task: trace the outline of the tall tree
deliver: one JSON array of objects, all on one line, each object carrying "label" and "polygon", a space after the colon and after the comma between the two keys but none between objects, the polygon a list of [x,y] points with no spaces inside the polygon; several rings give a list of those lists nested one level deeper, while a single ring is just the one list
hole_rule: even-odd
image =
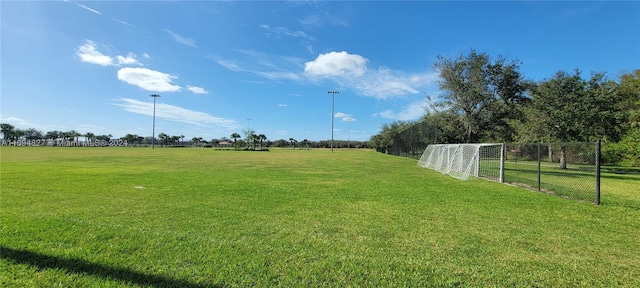
[{"label": "tall tree", "polygon": [[15,131],[15,127],[12,125],[7,123],[4,123],[0,124],[0,132],[3,133],[3,139],[8,140],[13,140],[13,135]]},{"label": "tall tree", "polygon": [[[530,127],[521,131],[522,136],[535,141],[562,142],[577,142],[594,141],[600,139],[611,141],[617,141],[620,137],[620,128],[624,119],[624,114],[620,105],[622,100],[619,94],[615,93],[617,83],[606,79],[602,73],[594,73],[589,80],[582,79],[580,70],[576,69],[573,74],[562,71],[557,72],[553,78],[540,82],[532,91],[532,105],[527,111],[527,119],[523,126]],[[564,146],[561,146],[560,157],[560,168],[565,169],[566,165]]]},{"label": "tall tree", "polygon": [[245,141],[246,143],[248,149],[250,144],[250,142],[255,150],[256,137],[255,139],[255,130],[249,129],[245,130],[242,131],[245,135]]},{"label": "tall tree", "polygon": [[63,132],[55,130],[53,131],[49,131],[45,134],[45,138],[55,140],[60,138],[63,136],[61,136]]},{"label": "tall tree", "polygon": [[388,153],[388,149],[393,146],[393,140],[396,135],[401,131],[414,124],[414,122],[400,121],[395,121],[390,124],[386,123],[382,125],[381,130],[378,134],[371,136],[370,141],[372,146],[379,152]]},{"label": "tall tree", "polygon": [[625,74],[620,77],[620,82],[615,92],[618,93],[623,100],[621,101],[622,110],[628,112],[627,119],[624,129],[636,128],[640,128],[640,68],[630,73]]},{"label": "tall tree", "polygon": [[576,69],[572,75],[563,71],[557,72],[553,78],[540,82],[532,91],[532,109],[528,111],[527,125],[532,126],[538,126],[536,131],[542,135],[536,135],[537,141],[553,141],[560,142],[579,141],[594,141],[598,139],[610,139],[616,142],[620,135],[619,128],[624,120],[624,113],[620,110],[621,97],[615,92],[616,84],[608,80],[600,73],[593,74],[589,80],[582,79],[580,71]]},{"label": "tall tree", "polygon": [[293,138],[291,138],[293,137],[289,138],[289,140],[293,148],[294,150],[295,148],[295,144],[297,141]]},{"label": "tall tree", "polygon": [[86,137],[86,140],[91,142],[95,137],[95,134],[91,132],[88,132],[86,133],[82,136]]},{"label": "tall tree", "polygon": [[442,80],[438,83],[440,89],[444,91],[444,100],[449,109],[459,115],[464,126],[464,142],[476,142],[485,139],[508,141],[512,139],[515,133],[513,128],[509,124],[508,119],[524,117],[517,109],[518,105],[528,100],[527,92],[531,85],[519,71],[519,62],[508,62],[501,56],[494,61],[485,53],[478,53],[472,49],[469,55],[462,55],[455,59],[447,58],[440,56],[434,66],[435,70],[438,71]]},{"label": "tall tree", "polygon": [[71,131],[66,132],[66,136],[73,141],[78,141],[77,137],[81,136],[82,134],[75,130],[71,130]]},{"label": "tall tree", "polygon": [[34,140],[43,139],[44,137],[43,133],[41,131],[34,128],[29,128],[23,131],[24,135],[27,140]]},{"label": "tall tree", "polygon": [[234,132],[229,136],[233,139],[234,143],[234,146],[237,150],[237,139],[242,137],[239,134]]},{"label": "tall tree", "polygon": [[165,146],[167,145],[167,141],[169,136],[163,132],[158,134],[158,137],[161,141],[161,143],[164,142]]},{"label": "tall tree", "polygon": [[112,134],[108,134],[106,135],[99,135],[95,136],[95,139],[97,140],[104,141],[108,141],[106,142],[110,141],[113,136]]},{"label": "tall tree", "polygon": [[260,147],[261,150],[263,146],[263,141],[266,140],[267,140],[267,138],[265,134],[259,134],[258,136]]},{"label": "tall tree", "polygon": [[13,133],[12,132],[14,140],[17,140],[26,135],[26,130],[20,129],[15,129]]},{"label": "tall tree", "polygon": [[623,100],[621,104],[623,111],[627,111],[626,120],[622,128],[624,129],[621,140],[615,148],[620,151],[620,159],[617,160],[623,165],[636,166],[640,166],[640,68],[630,73],[625,74],[620,77],[620,82],[616,90]]}]

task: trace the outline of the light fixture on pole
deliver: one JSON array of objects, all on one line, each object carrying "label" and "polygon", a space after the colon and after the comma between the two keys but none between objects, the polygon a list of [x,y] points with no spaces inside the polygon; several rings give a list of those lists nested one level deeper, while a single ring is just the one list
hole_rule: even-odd
[{"label": "light fixture on pole", "polygon": [[334,140],[334,102],[335,94],[339,94],[339,91],[333,90],[331,90],[327,92],[331,94],[332,94],[332,104],[331,121],[332,125],[331,130],[331,151],[333,154],[333,150],[334,144],[333,146]]},{"label": "light fixture on pole", "polygon": [[156,98],[161,96],[156,94],[151,94],[150,97],[152,97],[154,101],[153,108],[153,119],[152,138],[152,149],[154,149],[155,145],[155,120],[156,102]]}]

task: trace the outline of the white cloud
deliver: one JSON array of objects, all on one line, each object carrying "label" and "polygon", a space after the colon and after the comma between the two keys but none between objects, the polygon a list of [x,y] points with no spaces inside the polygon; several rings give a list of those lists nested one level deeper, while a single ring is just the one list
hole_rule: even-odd
[{"label": "white cloud", "polygon": [[236,63],[232,61],[229,60],[219,59],[214,60],[220,65],[232,71],[237,72],[242,70],[240,66]]},{"label": "white cloud", "polygon": [[322,10],[306,17],[297,19],[299,23],[306,26],[321,27],[326,24],[336,26],[348,27],[349,23],[335,15],[334,13],[330,13],[324,10]]},{"label": "white cloud", "polygon": [[279,104],[276,106],[281,107],[287,107],[287,104]]},{"label": "white cloud", "polygon": [[315,60],[307,62],[305,64],[304,72],[309,75],[330,77],[337,76],[362,76],[367,70],[366,64],[369,61],[365,58],[356,54],[350,54],[344,51],[340,52],[331,52],[319,55]]},{"label": "white cloud", "polygon": [[119,55],[116,57],[118,65],[126,65],[141,64],[136,58],[135,60],[135,55],[131,53],[129,53],[126,57],[124,56]]},{"label": "white cloud", "polygon": [[129,23],[118,19],[112,18],[112,20],[128,26],[133,26]]},{"label": "white cloud", "polygon": [[389,99],[397,97],[402,97],[427,91],[437,90],[438,73],[428,71],[413,73],[408,73],[384,67],[372,70],[367,67],[368,59],[360,55],[350,54],[344,51],[340,52],[330,52],[319,55],[315,60],[309,61],[294,57],[271,55],[259,52],[242,50],[242,61],[225,59],[215,56],[210,57],[220,65],[232,71],[237,72],[251,74],[270,80],[287,80],[299,82],[310,82],[317,85],[324,85],[331,81],[333,85],[345,89],[350,89],[364,96],[380,99]]},{"label": "white cloud", "polygon": [[306,34],[305,32],[301,31],[296,31],[290,30],[284,27],[271,27],[267,25],[260,25],[261,28],[265,29],[270,33],[266,33],[268,38],[271,34],[273,34],[277,36],[287,36],[303,38],[310,40],[316,40],[315,38]]},{"label": "white cloud", "polygon": [[288,80],[299,81],[303,79],[303,76],[290,70],[282,68],[282,65],[300,67],[302,60],[298,58],[292,57],[268,55],[263,53],[249,50],[241,50],[240,52],[246,59],[248,56],[248,60],[244,61],[229,60],[216,56],[207,56],[218,64],[234,72],[241,72],[256,75],[271,80]]},{"label": "white cloud", "polygon": [[193,93],[196,94],[207,94],[210,93],[203,88],[195,86],[187,86],[187,89]]},{"label": "white cloud", "polygon": [[[224,128],[235,129],[240,127],[236,120],[212,116],[205,112],[195,111],[172,105],[160,103],[156,103],[155,113],[156,117],[174,121],[197,125],[213,124]],[[145,102],[127,98],[120,98],[116,99],[119,103],[111,104],[115,106],[121,107],[126,111],[133,113],[151,116],[154,114],[153,102]]]},{"label": "white cloud", "polygon": [[268,79],[273,80],[297,80],[301,79],[300,75],[297,74],[292,72],[284,71],[254,71],[254,74],[256,74]]},{"label": "white cloud", "polygon": [[80,57],[81,61],[84,62],[106,66],[114,65],[114,61],[112,57],[105,55],[98,51],[95,43],[90,40],[86,40],[85,44],[84,44],[77,48],[76,54]]},{"label": "white cloud", "polygon": [[312,26],[321,27],[323,24],[320,17],[317,15],[310,15],[306,17],[298,19],[298,22],[303,25]]},{"label": "white cloud", "polygon": [[136,55],[132,53],[127,54],[127,56],[117,55],[115,59],[111,56],[104,54],[97,49],[97,45],[94,41],[90,40],[86,40],[84,45],[79,46],[76,50],[76,55],[80,57],[81,61],[83,62],[105,66],[137,65],[141,65],[141,63],[136,59]]},{"label": "white cloud", "polygon": [[336,118],[341,118],[341,120],[347,122],[351,122],[356,121],[356,119],[352,117],[352,115],[341,112],[338,112],[334,114],[335,119]]},{"label": "white cloud", "polygon": [[420,101],[416,101],[411,103],[400,112],[395,112],[391,110],[386,110],[379,113],[376,113],[372,116],[378,116],[389,119],[406,121],[419,119],[421,117],[425,114],[426,104],[424,100]]},{"label": "white cloud", "polygon": [[16,128],[25,129],[32,128],[39,129],[43,129],[43,126],[36,124],[24,119],[16,117],[0,115],[0,123],[7,123],[12,125]]},{"label": "white cloud", "polygon": [[177,76],[145,68],[138,68],[126,67],[118,70],[117,76],[119,80],[139,87],[148,91],[159,92],[175,92],[181,90],[180,86],[172,84],[172,80],[177,78]]},{"label": "white cloud", "polygon": [[74,2],[76,5],[84,9],[97,14],[100,15],[102,15],[102,13],[96,10],[84,5],[80,4],[76,2]]},{"label": "white cloud", "polygon": [[438,73],[427,72],[419,74],[408,74],[398,71],[393,71],[384,67],[378,69],[369,73],[361,79],[347,79],[347,81],[351,80],[350,86],[352,86],[362,94],[381,99],[385,99],[410,94],[416,94],[430,86],[435,86],[438,78]]},{"label": "white cloud", "polygon": [[195,44],[195,40],[190,38],[184,37],[178,34],[177,34],[170,30],[165,28],[165,31],[171,35],[175,41],[181,44],[182,44],[193,47],[197,47]]}]

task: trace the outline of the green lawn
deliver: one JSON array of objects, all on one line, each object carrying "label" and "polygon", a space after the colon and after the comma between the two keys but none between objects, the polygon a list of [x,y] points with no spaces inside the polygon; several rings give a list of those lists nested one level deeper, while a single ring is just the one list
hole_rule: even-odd
[{"label": "green lawn", "polygon": [[358,150],[273,150],[269,152],[226,151],[192,148],[115,148],[1,147],[0,152],[0,287],[274,287],[422,286],[441,287],[564,287],[568,286],[607,287],[640,287],[640,204],[640,175],[603,174],[602,205],[597,206],[479,179],[464,182],[415,165],[417,160]]}]

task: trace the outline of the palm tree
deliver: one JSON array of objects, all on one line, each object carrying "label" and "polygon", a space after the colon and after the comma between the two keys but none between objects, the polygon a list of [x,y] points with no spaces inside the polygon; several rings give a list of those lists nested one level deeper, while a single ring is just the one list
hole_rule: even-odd
[{"label": "palm tree", "polygon": [[85,139],[89,142],[91,142],[95,136],[95,134],[90,132],[85,133],[83,136],[87,138]]},{"label": "palm tree", "polygon": [[236,143],[238,138],[242,138],[241,137],[238,133],[234,133],[229,136],[234,140],[234,147],[237,148],[237,147]]},{"label": "palm tree", "polygon": [[49,131],[45,134],[45,138],[47,139],[56,140],[61,137],[62,136],[60,136],[62,132],[55,130],[53,131]]},{"label": "palm tree", "polygon": [[181,139],[181,143],[182,141],[181,145],[184,145],[184,140],[185,136],[183,135],[181,135],[180,137]]},{"label": "palm tree", "polygon": [[293,146],[293,149],[295,149],[295,142],[298,142],[293,138],[289,138],[289,140]]},{"label": "palm tree", "polygon": [[193,144],[195,144],[197,147],[197,144],[199,141],[198,137],[193,137],[191,140]]},{"label": "palm tree", "polygon": [[72,141],[78,142],[78,137],[82,135],[83,134],[81,134],[75,130],[72,130],[68,132],[68,136],[74,140]]},{"label": "palm tree", "polygon": [[260,149],[262,149],[263,145],[263,141],[267,139],[267,137],[263,134],[259,134],[258,137],[260,145]]},{"label": "palm tree", "polygon": [[308,143],[308,139],[303,139],[302,144],[303,142],[304,147],[308,150],[309,148]]},{"label": "palm tree", "polygon": [[168,135],[162,132],[163,133],[159,133],[158,136],[159,139],[164,141],[165,142],[165,146],[168,138]]},{"label": "palm tree", "polygon": [[176,143],[180,142],[178,141],[180,138],[180,136],[171,136],[169,140],[170,140],[171,143],[172,141],[173,147],[174,145],[175,147]]},{"label": "palm tree", "polygon": [[251,135],[253,146],[253,150],[257,149],[256,148],[256,142],[260,141],[260,139],[258,135],[254,134]]}]

